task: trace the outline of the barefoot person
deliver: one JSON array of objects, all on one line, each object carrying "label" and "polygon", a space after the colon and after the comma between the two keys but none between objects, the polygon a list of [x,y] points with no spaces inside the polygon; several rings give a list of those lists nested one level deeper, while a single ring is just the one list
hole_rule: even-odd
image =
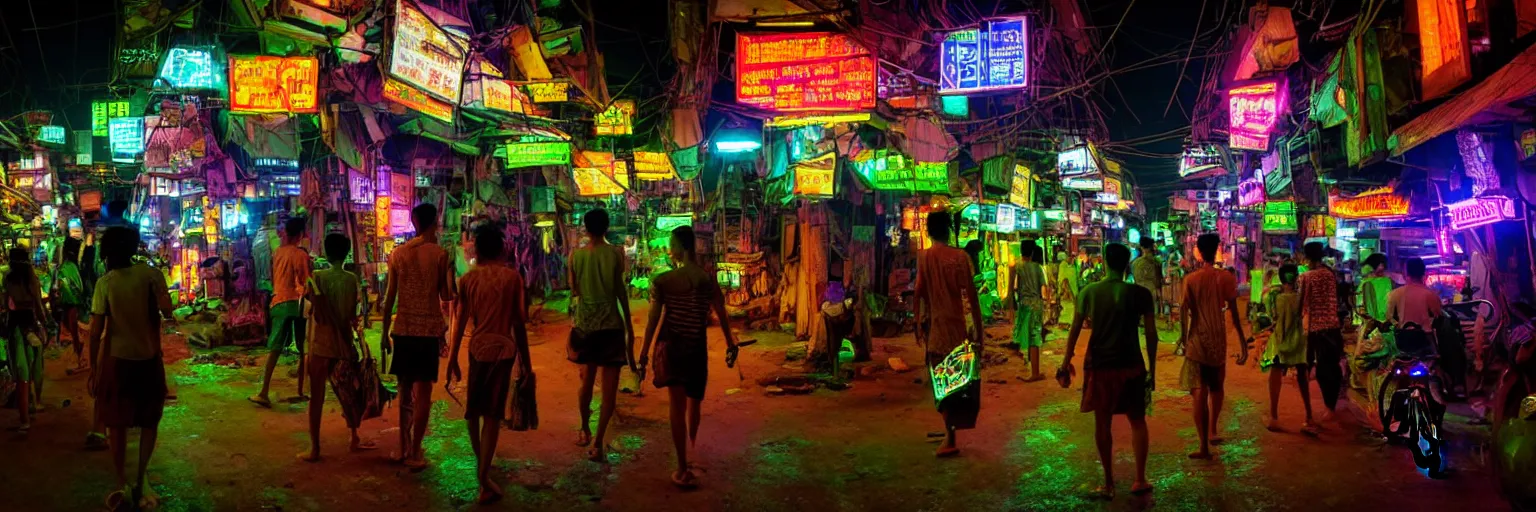
[{"label": "barefoot person", "polygon": [[8,355],[16,383],[15,397],[20,423],[13,430],[22,434],[28,433],[31,426],[31,415],[40,411],[40,391],[43,378],[43,359],[42,348],[44,337],[40,322],[46,317],[40,282],[33,269],[27,249],[15,246],[8,253],[9,269],[2,278],[7,316],[4,326]]},{"label": "barefoot person", "polygon": [[1325,248],[1321,242],[1310,242],[1303,248],[1309,269],[1298,277],[1298,292],[1300,296],[1306,337],[1308,363],[1313,367],[1326,409],[1323,420],[1336,419],[1340,413],[1349,417],[1360,427],[1358,441],[1370,445],[1384,443],[1384,439],[1371,428],[1371,421],[1366,413],[1342,393],[1343,379],[1343,339],[1341,318],[1338,313],[1339,289],[1335,272],[1324,262]]},{"label": "barefoot person", "polygon": [[[981,327],[983,325],[970,257],[963,251],[949,245],[951,222],[951,216],[947,211],[930,213],[927,222],[927,231],[933,245],[919,255],[917,280],[915,286],[915,309],[918,321],[918,340],[924,347],[928,364],[937,365],[968,339],[972,340],[977,353],[976,359],[980,361],[982,348]],[[945,435],[943,443],[936,451],[936,456],[947,457],[959,454],[955,431],[961,426],[957,420],[966,411],[954,410],[941,403],[939,411],[945,420]],[[972,325],[977,328],[967,333],[967,310]]]},{"label": "barefoot person", "polygon": [[297,343],[301,351],[305,340],[306,328],[301,303],[308,282],[311,277],[311,258],[299,245],[305,234],[306,220],[302,218],[291,218],[285,223],[281,246],[272,254],[272,279],[273,295],[270,305],[271,332],[267,341],[269,352],[263,372],[262,384],[258,393],[247,400],[263,407],[272,407],[269,395],[272,377],[282,353],[290,343]]},{"label": "barefoot person", "polygon": [[[578,446],[592,445],[587,453],[589,461],[606,462],[606,434],[615,406],[620,369],[633,360],[634,337],[624,273],[626,266],[622,248],[609,244],[606,238],[610,220],[607,212],[596,208],[583,215],[583,224],[590,238],[590,244],[575,250],[570,261],[574,325],[569,337],[568,359],[579,366],[582,380],[578,390],[578,404],[581,420],[581,431],[577,442]],[[599,370],[601,374],[602,399],[595,441],[590,428],[592,389]]]},{"label": "barefoot person", "polygon": [[459,352],[467,326],[473,325],[473,333],[470,337],[468,385],[465,417],[470,441],[477,460],[477,474],[480,490],[477,502],[483,504],[499,500],[504,494],[489,473],[496,452],[502,420],[506,417],[510,383],[515,370],[519,380],[533,378],[526,329],[526,309],[523,278],[517,270],[506,264],[504,236],[497,225],[484,225],[475,230],[476,263],[459,281],[459,293],[447,373],[450,382],[460,380]]},{"label": "barefoot person", "polygon": [[678,466],[672,477],[673,484],[685,489],[696,486],[695,476],[689,463],[688,454],[697,438],[701,406],[707,381],[708,351],[706,332],[712,311],[718,318],[727,349],[727,367],[733,366],[738,348],[725,311],[723,294],[713,274],[697,265],[694,232],[690,226],[673,229],[670,240],[670,255],[679,266],[658,276],[652,281],[652,305],[646,325],[644,344],[639,357],[639,369],[643,372],[648,363],[653,340],[657,342],[654,385],[669,391],[671,428]]},{"label": "barefoot person", "polygon": [[448,331],[440,303],[453,301],[456,295],[452,264],[447,251],[438,244],[438,210],[433,204],[421,204],[412,209],[411,218],[416,234],[411,240],[395,249],[388,259],[387,285],[383,306],[385,313],[381,334],[381,349],[386,355],[393,353],[390,372],[398,378],[400,394],[400,451],[393,457],[414,471],[424,469],[427,463],[421,449],[430,416],[433,384],[438,380],[439,359],[447,352],[444,334]]},{"label": "barefoot person", "polygon": [[[1153,295],[1143,287],[1123,282],[1131,252],[1122,244],[1112,244],[1106,248],[1107,263],[1106,276],[1102,281],[1085,286],[1079,295],[1070,332],[1064,364],[1057,374],[1064,387],[1070,386],[1070,380],[1075,371],[1072,361],[1085,320],[1093,323],[1084,360],[1084,381],[1081,411],[1095,413],[1095,439],[1105,479],[1097,494],[1110,498],[1114,496],[1112,421],[1113,415],[1125,415],[1131,426],[1133,447],[1136,463],[1136,480],[1130,489],[1134,495],[1153,490],[1145,475],[1148,446],[1148,430],[1145,416],[1154,382],[1158,343]],[[1147,355],[1144,362],[1137,343],[1138,325],[1144,329]]]},{"label": "barefoot person", "polygon": [[[100,359],[93,365],[88,389],[95,395],[99,415],[108,429],[117,489],[107,499],[108,509],[135,504],[141,509],[153,509],[158,503],[158,497],[147,484],[147,469],[156,444],[159,423],[163,413],[167,391],[160,339],[160,320],[172,318],[172,305],[163,273],[145,264],[132,262],[139,243],[138,233],[129,227],[108,228],[100,241],[109,271],[97,283],[92,303],[89,337],[92,353],[100,354]],[[130,485],[125,472],[127,436],[129,428],[141,429],[136,480]]]},{"label": "barefoot person", "polygon": [[1283,375],[1288,371],[1292,371],[1296,379],[1305,413],[1305,420],[1300,432],[1310,436],[1316,436],[1318,431],[1313,421],[1308,380],[1307,347],[1301,324],[1301,298],[1296,285],[1299,274],[1298,268],[1291,263],[1281,267],[1278,272],[1279,288],[1271,290],[1265,297],[1265,309],[1271,317],[1274,326],[1260,361],[1261,368],[1269,372],[1270,418],[1267,429],[1273,432],[1283,432],[1278,419],[1279,398]]},{"label": "barefoot person", "polygon": [[[324,251],[331,268],[315,272],[309,286],[313,330],[309,340],[307,369],[310,377],[309,422],[310,449],[298,455],[302,461],[313,462],[321,459],[319,435],[325,399],[325,385],[331,378],[332,373],[343,360],[356,361],[360,359],[360,351],[355,347],[359,308],[360,278],[342,268],[351,249],[351,239],[339,233],[331,233],[324,238]],[[347,416],[347,426],[351,433],[350,450],[354,452],[376,449],[375,442],[362,440],[357,432],[361,418]],[[339,398],[344,395],[338,391]]]},{"label": "barefoot person", "polygon": [[1022,242],[1020,251],[1021,261],[1018,271],[1013,274],[1013,294],[1017,307],[1013,337],[1020,351],[1027,352],[1032,372],[1025,382],[1035,382],[1045,379],[1040,370],[1040,353],[1043,342],[1043,325],[1044,303],[1041,293],[1044,282],[1044,273],[1038,261],[1042,255],[1042,249],[1032,241]]},{"label": "barefoot person", "polygon": [[57,270],[52,293],[63,330],[69,333],[76,360],[76,366],[66,373],[73,375],[85,371],[90,364],[84,353],[85,343],[79,332],[79,312],[86,304],[85,286],[78,261],[81,248],[81,239],[70,237],[64,243],[63,258]]},{"label": "barefoot person", "polygon": [[1210,445],[1223,442],[1217,430],[1224,397],[1224,387],[1227,352],[1227,328],[1221,311],[1226,308],[1241,341],[1241,350],[1237,360],[1239,366],[1246,362],[1248,348],[1251,342],[1244,333],[1237,304],[1236,278],[1232,273],[1217,267],[1215,260],[1221,241],[1217,235],[1208,233],[1197,238],[1197,247],[1205,266],[1184,278],[1183,309],[1181,316],[1181,338],[1185,351],[1185,360],[1181,373],[1181,386],[1190,390],[1195,402],[1193,414],[1200,443],[1199,450],[1190,454],[1190,458],[1207,459],[1211,458]]}]

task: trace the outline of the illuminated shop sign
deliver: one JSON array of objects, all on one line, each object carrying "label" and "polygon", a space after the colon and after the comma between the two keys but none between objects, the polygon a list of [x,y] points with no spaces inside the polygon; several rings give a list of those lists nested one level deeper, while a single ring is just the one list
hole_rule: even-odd
[{"label": "illuminated shop sign", "polygon": [[939,87],[941,93],[961,93],[1029,86],[1029,49],[1027,16],[984,21],[979,28],[967,29],[949,33],[941,44]]},{"label": "illuminated shop sign", "polygon": [[1075,176],[1098,173],[1100,169],[1092,147],[1087,144],[1069,149],[1058,154],[1057,165],[1057,171],[1061,177]]},{"label": "illuminated shop sign", "polygon": [[573,178],[576,184],[578,195],[588,197],[608,196],[622,194],[629,188],[629,173],[627,161],[616,160],[612,152],[582,151],[573,161]]},{"label": "illuminated shop sign", "polygon": [[1032,204],[1033,174],[1029,167],[1024,165],[1015,165],[1014,174],[1010,186],[1009,202],[1020,207],[1029,208]]},{"label": "illuminated shop sign", "polygon": [[1178,171],[1180,178],[1188,178],[1203,177],[1218,174],[1225,174],[1222,155],[1216,147],[1208,145],[1186,147],[1180,159]]},{"label": "illuminated shop sign", "polygon": [[424,92],[393,78],[386,78],[383,85],[383,97],[389,100],[438,120],[449,123],[453,122],[454,109],[452,105],[437,99]]},{"label": "illuminated shop sign", "polygon": [[318,65],[316,57],[230,56],[230,86],[229,103],[231,112],[270,113],[315,113],[318,109]]},{"label": "illuminated shop sign", "polygon": [[1462,230],[1507,220],[1518,220],[1520,216],[1516,203],[1513,199],[1505,197],[1489,196],[1465,200],[1447,206],[1451,230]]},{"label": "illuminated shop sign", "polygon": [[489,77],[482,77],[478,80],[480,91],[480,106],[484,109],[517,114],[528,114],[531,101],[527,95],[519,88],[502,79]]},{"label": "illuminated shop sign", "polygon": [[1086,176],[1084,177],[1076,177],[1066,178],[1062,180],[1062,187],[1066,189],[1084,191],[1100,191],[1104,189],[1105,185],[1105,181],[1102,177],[1096,176]]},{"label": "illuminated shop sign", "polygon": [[766,127],[789,128],[816,125],[828,125],[841,123],[868,122],[873,118],[871,113],[844,113],[840,114],[822,114],[775,116],[764,123]]},{"label": "illuminated shop sign", "polygon": [[268,169],[296,171],[299,169],[299,162],[295,159],[261,157],[253,159],[253,167]]},{"label": "illuminated shop sign", "polygon": [[829,198],[834,195],[836,183],[835,179],[836,159],[834,152],[829,152],[823,155],[797,163],[793,168],[793,182],[792,195],[809,198]]},{"label": "illuminated shop sign", "polygon": [[108,121],[113,118],[129,116],[130,104],[128,100],[118,100],[114,101],[92,101],[92,136],[109,136]]},{"label": "illuminated shop sign", "polygon": [[1270,201],[1265,203],[1261,229],[1264,233],[1297,233],[1298,227],[1295,203],[1291,201]]},{"label": "illuminated shop sign", "polygon": [[409,0],[396,0],[396,22],[390,56],[389,75],[453,105],[459,104],[469,37],[457,31],[468,24],[437,11],[430,17]]},{"label": "illuminated shop sign", "polygon": [[125,163],[132,163],[144,148],[144,117],[122,117],[109,119],[109,141],[114,162]]},{"label": "illuminated shop sign", "polygon": [[571,83],[567,82],[537,82],[535,83],[528,83],[523,86],[531,100],[535,103],[548,103],[565,102],[570,100]]},{"label": "illuminated shop sign", "polygon": [[567,142],[526,142],[522,143],[507,143],[505,153],[504,168],[509,169],[548,165],[565,165],[571,163],[571,144]]},{"label": "illuminated shop sign", "polygon": [[207,48],[191,48],[179,47],[170,49],[161,65],[157,80],[170,88],[189,90],[220,90],[224,89],[225,72],[223,62],[215,59],[212,50]]},{"label": "illuminated shop sign", "polygon": [[1095,193],[1093,200],[1098,203],[1107,204],[1116,204],[1120,202],[1121,194],[1121,182],[1116,179],[1110,178],[1103,181],[1103,190]]},{"label": "illuminated shop sign", "polygon": [[375,184],[374,177],[367,173],[356,170],[348,170],[350,198],[352,203],[358,205],[372,205],[375,201]]},{"label": "illuminated shop sign", "polygon": [[933,192],[948,192],[948,164],[944,162],[919,162],[911,160],[898,153],[889,153],[885,150],[876,150],[874,156],[868,159],[850,162],[855,174],[872,189],[882,191]]},{"label": "illuminated shop sign", "polygon": [[635,151],[633,155],[635,164],[634,168],[636,180],[654,181],[676,179],[677,175],[668,153],[661,152]]},{"label": "illuminated shop sign", "polygon": [[636,103],[632,100],[614,100],[606,110],[594,116],[594,126],[595,134],[599,136],[631,135],[633,131],[633,118],[636,112]]},{"label": "illuminated shop sign", "polygon": [[773,111],[844,111],[873,109],[876,103],[876,60],[851,35],[825,32],[761,34],[741,33],[737,35],[736,62],[737,102],[747,105]]},{"label": "illuminated shop sign", "polygon": [[1277,123],[1286,100],[1286,82],[1278,79],[1250,83],[1234,87],[1228,90],[1228,98],[1229,132],[1231,136],[1229,144],[1232,148],[1259,151],[1264,151],[1268,149],[1269,138]]},{"label": "illuminated shop sign", "polygon": [[1319,237],[1330,237],[1335,236],[1337,229],[1337,219],[1326,215],[1310,215],[1306,219],[1304,232],[1306,237],[1310,238]]},{"label": "illuminated shop sign", "polygon": [[1417,0],[1416,5],[1417,30],[1421,51],[1421,66],[1422,100],[1429,100],[1449,92],[1471,77],[1468,37],[1468,12],[1464,0]]},{"label": "illuminated shop sign", "polygon": [[67,139],[66,131],[63,126],[52,125],[38,126],[37,140],[40,142],[54,144],[65,144]]},{"label": "illuminated shop sign", "polygon": [[1336,217],[1347,219],[1382,219],[1406,216],[1409,210],[1409,202],[1407,198],[1393,192],[1392,188],[1388,186],[1366,191],[1353,197],[1329,196],[1329,211]]},{"label": "illuminated shop sign", "polygon": [[678,227],[687,226],[692,226],[693,222],[693,217],[692,213],[684,213],[682,214],[672,214],[659,216],[656,220],[656,230],[664,232],[670,232]]},{"label": "illuminated shop sign", "polygon": [[1019,208],[1010,204],[998,204],[996,208],[995,230],[1000,233],[1013,233],[1017,228],[1017,220],[1020,214]]},{"label": "illuminated shop sign", "polygon": [[1249,207],[1266,201],[1265,186],[1261,179],[1256,177],[1243,180],[1238,184],[1238,205],[1241,207]]}]

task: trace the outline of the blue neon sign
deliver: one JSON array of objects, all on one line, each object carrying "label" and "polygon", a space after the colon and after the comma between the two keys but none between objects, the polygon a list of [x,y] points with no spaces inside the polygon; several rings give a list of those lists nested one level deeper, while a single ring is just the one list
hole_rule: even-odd
[{"label": "blue neon sign", "polygon": [[960,30],[947,35],[941,46],[940,93],[960,93],[1009,88],[1020,88],[1029,85],[1030,72],[1027,16],[985,21],[980,28]]}]

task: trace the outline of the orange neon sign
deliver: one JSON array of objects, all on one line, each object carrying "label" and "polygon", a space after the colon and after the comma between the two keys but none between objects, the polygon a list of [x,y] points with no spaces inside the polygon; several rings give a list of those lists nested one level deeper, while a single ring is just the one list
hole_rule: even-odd
[{"label": "orange neon sign", "polygon": [[313,113],[317,111],[318,89],[318,66],[316,58],[310,57],[230,56],[230,109],[234,112],[267,113],[289,112],[294,113]]},{"label": "orange neon sign", "polygon": [[1389,186],[1369,190],[1355,196],[1347,198],[1335,195],[1329,197],[1329,211],[1334,216],[1347,219],[1380,219],[1406,216],[1409,211],[1409,201],[1407,197],[1397,194]]}]

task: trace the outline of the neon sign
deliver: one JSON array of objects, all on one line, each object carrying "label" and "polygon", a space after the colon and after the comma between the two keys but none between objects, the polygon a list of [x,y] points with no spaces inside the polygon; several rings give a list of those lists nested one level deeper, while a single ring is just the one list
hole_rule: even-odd
[{"label": "neon sign", "polygon": [[987,21],[979,28],[956,31],[948,34],[941,45],[939,88],[943,94],[1026,87],[1030,82],[1028,18],[1021,16]]},{"label": "neon sign", "polygon": [[571,163],[571,144],[566,142],[527,142],[523,143],[507,143],[505,151],[504,168],[509,169],[548,165],[566,165]]},{"label": "neon sign", "polygon": [[1262,151],[1267,149],[1270,135],[1278,122],[1281,111],[1284,107],[1287,93],[1286,84],[1283,80],[1276,79],[1251,83],[1234,87],[1228,90],[1230,146],[1234,148]]},{"label": "neon sign", "polygon": [[459,104],[461,94],[463,73],[469,41],[467,35],[456,32],[468,24],[440,13],[441,23],[430,18],[410,0],[396,0],[396,22],[390,56],[389,75],[451,104]]},{"label": "neon sign", "polygon": [[683,213],[681,214],[672,214],[659,216],[656,221],[656,228],[658,231],[669,232],[679,227],[686,226],[692,226],[693,222],[693,217],[692,213]]},{"label": "neon sign", "polygon": [[1422,99],[1428,100],[1447,93],[1471,77],[1470,61],[1468,57],[1468,35],[1465,6],[1462,0],[1420,0],[1416,2],[1418,30],[1422,63],[1421,67]]},{"label": "neon sign", "polygon": [[1329,196],[1329,211],[1335,216],[1347,219],[1380,219],[1407,216],[1409,209],[1409,202],[1407,198],[1393,192],[1392,188],[1388,186],[1370,190],[1349,198],[1337,196]]},{"label": "neon sign", "polygon": [[317,59],[310,57],[230,56],[230,111],[235,112],[266,113],[290,112],[295,113],[315,113],[318,109],[318,66]]},{"label": "neon sign", "polygon": [[383,97],[389,100],[438,120],[449,123],[453,122],[454,110],[452,105],[437,99],[424,92],[393,78],[386,78],[383,85]]},{"label": "neon sign", "polygon": [[41,142],[61,145],[65,143],[67,138],[66,131],[63,126],[51,125],[40,126],[37,135],[37,140]]},{"label": "neon sign", "polygon": [[1264,233],[1297,233],[1298,227],[1295,203],[1291,201],[1270,201],[1265,203],[1261,228]]},{"label": "neon sign", "polygon": [[1462,158],[1467,175],[1473,179],[1473,196],[1481,195],[1486,191],[1500,188],[1500,181],[1498,173],[1492,160],[1491,149],[1480,134],[1469,130],[1459,130],[1456,134],[1456,140],[1459,153]]},{"label": "neon sign", "polygon": [[604,112],[598,114],[594,119],[594,126],[595,134],[599,136],[631,135],[633,131],[632,121],[636,111],[636,103],[632,100],[614,100]]},{"label": "neon sign", "polygon": [[773,111],[843,111],[871,109],[875,107],[877,82],[875,58],[848,34],[824,32],[805,33],[763,34],[740,33],[737,37],[736,90],[738,103]]},{"label": "neon sign", "polygon": [[481,106],[486,109],[519,114],[527,114],[530,100],[522,90],[501,79],[488,77],[483,77],[478,80],[480,85],[481,99]]},{"label": "neon sign", "polygon": [[836,163],[835,152],[829,152],[823,155],[797,163],[794,167],[792,194],[802,197],[815,198],[831,198],[835,192],[835,173]]},{"label": "neon sign", "polygon": [[116,101],[92,101],[92,136],[109,136],[108,122],[112,118],[129,116],[130,104],[126,99]]},{"label": "neon sign", "polygon": [[1089,177],[1075,177],[1067,178],[1062,180],[1062,187],[1066,189],[1086,191],[1098,191],[1103,190],[1105,186],[1105,182],[1101,177],[1095,176]]},{"label": "neon sign", "polygon": [[1181,178],[1201,177],[1212,174],[1224,174],[1223,159],[1218,149],[1210,145],[1186,147],[1180,159],[1178,173]]},{"label": "neon sign", "polygon": [[638,180],[654,181],[676,179],[677,175],[674,167],[668,154],[664,152],[657,152],[637,151],[633,153],[635,165],[635,175]]},{"label": "neon sign", "polygon": [[174,89],[183,89],[214,90],[223,89],[225,72],[220,66],[223,62],[216,62],[210,49],[177,47],[168,52],[160,69],[157,80]]},{"label": "neon sign", "polygon": [[1447,206],[1451,229],[1459,231],[1507,220],[1515,220],[1520,218],[1515,202],[1508,197],[1488,196],[1465,200]]},{"label": "neon sign", "polygon": [[1238,184],[1238,205],[1241,207],[1249,207],[1264,202],[1266,198],[1264,183],[1257,177],[1243,180]]},{"label": "neon sign", "polygon": [[568,82],[538,82],[534,83],[529,83],[524,85],[528,95],[534,103],[546,103],[565,102],[570,100],[570,88],[571,84]]},{"label": "neon sign", "polygon": [[1029,167],[1022,165],[1015,165],[1015,172],[1010,187],[1009,202],[1020,207],[1027,208],[1031,206],[1033,180],[1033,174]]},{"label": "neon sign", "polygon": [[1111,204],[1119,204],[1121,195],[1121,181],[1111,178],[1103,180],[1103,190],[1096,193],[1093,199],[1096,203]]},{"label": "neon sign", "polygon": [[1096,173],[1100,170],[1091,146],[1083,145],[1058,153],[1057,169],[1060,176],[1065,177]]},{"label": "neon sign", "polygon": [[137,155],[144,150],[144,117],[123,117],[110,119],[109,124],[109,139],[113,161],[121,163],[131,163],[135,161]]}]

